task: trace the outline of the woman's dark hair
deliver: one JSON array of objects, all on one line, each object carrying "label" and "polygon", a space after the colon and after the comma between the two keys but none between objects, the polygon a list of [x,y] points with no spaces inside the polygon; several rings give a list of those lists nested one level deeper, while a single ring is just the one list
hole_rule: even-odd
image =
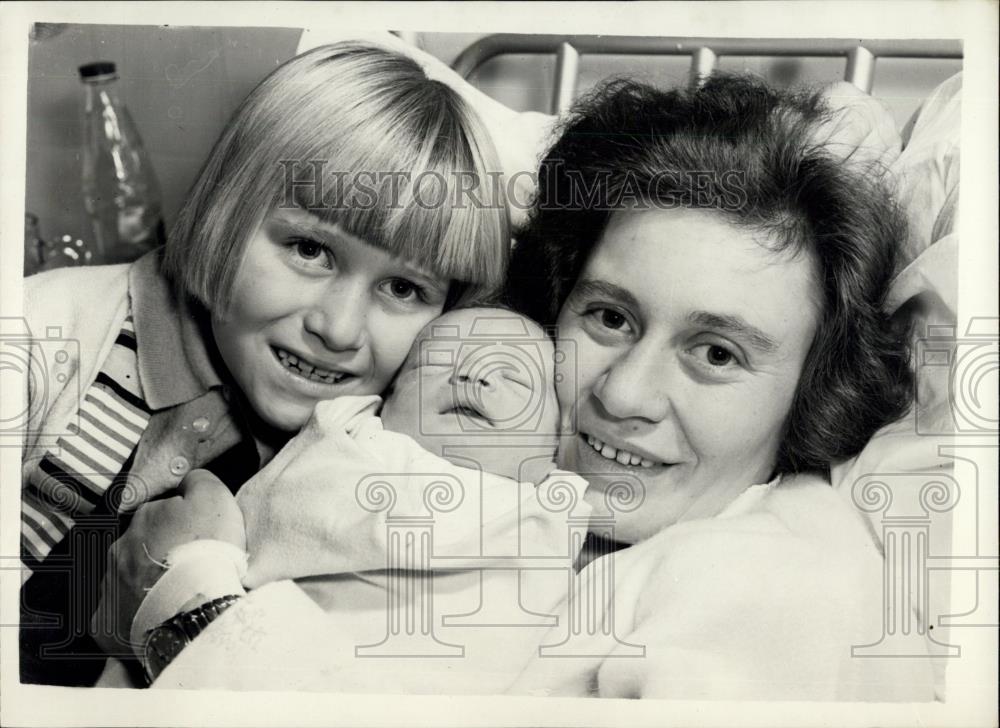
[{"label": "woman's dark hair", "polygon": [[877,429],[905,413],[913,398],[906,333],[893,326],[883,307],[896,262],[896,247],[904,238],[904,220],[877,164],[865,165],[829,148],[823,137],[837,119],[817,92],[776,91],[760,81],[746,76],[715,76],[698,89],[662,91],[633,81],[611,81],[580,101],[564,125],[562,136],[540,164],[538,191],[527,230],[520,236],[513,255],[508,298],[514,306],[544,324],[552,324],[615,210],[680,207],[715,210],[733,224],[763,232],[775,251],[805,252],[813,258],[820,286],[821,319],[804,366],[775,466],[778,473],[828,469],[831,463],[858,453]]}]

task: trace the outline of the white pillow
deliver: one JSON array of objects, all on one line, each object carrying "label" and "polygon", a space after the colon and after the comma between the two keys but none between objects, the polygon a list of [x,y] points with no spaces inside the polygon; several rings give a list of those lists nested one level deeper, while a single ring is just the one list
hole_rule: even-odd
[{"label": "white pillow", "polygon": [[[905,418],[879,429],[859,455],[831,468],[832,487],[856,506],[862,504],[859,487],[873,475],[888,485],[896,502],[888,506],[896,516],[913,511],[919,492],[926,483],[955,479],[955,459],[942,454],[954,440],[951,367],[941,363],[955,360],[954,339],[940,338],[929,348],[923,342],[934,326],[956,330],[959,240],[955,228],[958,188],[961,77],[956,75],[937,88],[919,111],[904,149],[891,167],[899,181],[899,189],[910,227],[907,239],[903,243],[903,267],[893,283],[887,305],[889,311],[912,322],[916,396],[915,405]],[[925,625],[937,623],[937,616],[950,613],[949,575],[940,573],[933,587],[922,596],[920,583],[909,584],[911,604]],[[951,515],[946,512],[934,521],[928,550],[935,551],[935,543],[951,544]],[[872,537],[882,549],[885,510],[867,513]],[[945,659],[932,661],[939,698],[943,698]],[[948,640],[940,623],[935,638]],[[928,358],[927,350],[933,349],[934,362]]]},{"label": "white pillow", "polygon": [[[959,73],[936,88],[919,111],[902,153],[890,167],[899,180],[904,209],[911,227],[904,247],[903,268],[893,283],[887,303],[888,311],[912,320],[917,400],[912,411],[903,419],[881,429],[858,456],[836,465],[831,471],[832,485],[849,497],[857,479],[871,473],[934,473],[952,467],[953,460],[939,456],[939,445],[948,444],[953,429],[948,366],[927,366],[919,359],[924,350],[922,341],[932,326],[956,326],[959,240],[953,229],[958,196],[958,184],[961,78]],[[880,522],[882,514],[872,514],[873,519]]]},{"label": "white pillow", "polygon": [[962,76],[960,72],[935,89],[916,113],[904,142],[904,150],[891,169],[899,180],[899,194],[907,213],[909,233],[903,248],[906,263],[913,261],[928,247],[954,230],[958,196],[960,144],[960,115]]}]

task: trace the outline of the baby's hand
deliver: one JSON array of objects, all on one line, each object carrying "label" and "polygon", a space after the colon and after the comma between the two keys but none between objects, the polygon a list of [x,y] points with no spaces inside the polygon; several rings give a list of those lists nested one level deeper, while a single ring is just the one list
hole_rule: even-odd
[{"label": "baby's hand", "polygon": [[191,506],[189,528],[193,539],[212,539],[232,543],[242,550],[246,550],[246,537],[243,517],[234,497],[222,480],[208,470],[195,469],[189,472],[180,483],[178,491]]}]

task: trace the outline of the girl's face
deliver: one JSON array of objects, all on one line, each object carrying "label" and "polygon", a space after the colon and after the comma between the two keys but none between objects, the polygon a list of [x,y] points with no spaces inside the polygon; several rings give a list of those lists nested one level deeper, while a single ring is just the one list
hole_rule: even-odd
[{"label": "girl's face", "polygon": [[557,391],[563,419],[560,465],[579,473],[591,483],[586,498],[603,513],[605,494],[617,482],[642,482],[646,497],[636,510],[615,516],[616,539],[635,542],[677,521],[716,515],[749,485],[769,479],[804,362],[817,327],[818,315],[810,256],[779,255],[764,249],[749,230],[734,226],[711,212],[674,208],[616,214],[593,251],[558,319],[560,339],[574,342],[557,367]]},{"label": "girl's face", "polygon": [[229,310],[212,317],[215,341],[228,370],[258,416],[270,426],[293,433],[304,425],[318,401],[345,395],[379,394],[385,389],[404,360],[417,333],[443,309],[450,282],[418,266],[398,258],[300,209],[275,209],[250,239],[235,282]]}]

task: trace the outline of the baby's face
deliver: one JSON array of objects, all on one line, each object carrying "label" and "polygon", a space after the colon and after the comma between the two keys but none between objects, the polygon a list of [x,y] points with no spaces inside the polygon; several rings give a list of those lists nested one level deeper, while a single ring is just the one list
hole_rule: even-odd
[{"label": "baby's face", "polygon": [[385,402],[381,415],[386,429],[410,435],[427,450],[461,465],[478,464],[484,471],[524,481],[522,466],[528,461],[551,460],[557,447],[559,419],[553,379],[554,346],[541,328],[530,319],[504,309],[475,308],[449,312],[435,319],[419,334]]}]

